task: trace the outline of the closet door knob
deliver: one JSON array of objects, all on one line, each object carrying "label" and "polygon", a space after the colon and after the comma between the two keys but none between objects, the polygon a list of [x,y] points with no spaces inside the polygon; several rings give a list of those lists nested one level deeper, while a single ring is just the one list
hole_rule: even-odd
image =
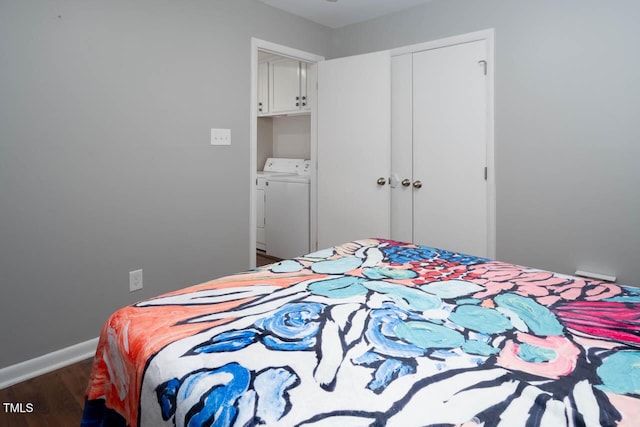
[{"label": "closet door knob", "polygon": [[417,189],[418,189],[422,187],[422,185],[421,181],[417,180],[415,182],[414,180],[413,187]]},{"label": "closet door knob", "polygon": [[411,181],[409,179],[404,179],[401,183],[403,186],[407,187],[411,185]]},{"label": "closet door knob", "polygon": [[386,184],[386,179],[384,177],[380,177],[379,179],[378,177],[377,183],[378,185],[382,186]]}]

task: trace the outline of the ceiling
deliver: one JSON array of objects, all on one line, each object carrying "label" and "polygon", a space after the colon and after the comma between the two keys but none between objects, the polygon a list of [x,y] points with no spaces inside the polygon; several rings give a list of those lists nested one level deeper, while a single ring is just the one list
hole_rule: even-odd
[{"label": "ceiling", "polygon": [[351,24],[365,21],[431,1],[432,0],[339,0],[335,1],[327,0],[259,0],[266,4],[332,28],[339,28]]}]

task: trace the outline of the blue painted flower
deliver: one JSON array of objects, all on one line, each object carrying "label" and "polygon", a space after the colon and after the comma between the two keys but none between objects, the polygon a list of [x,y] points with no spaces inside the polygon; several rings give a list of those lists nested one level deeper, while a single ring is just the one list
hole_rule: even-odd
[{"label": "blue painted flower", "polygon": [[386,295],[395,302],[398,307],[407,310],[424,311],[439,308],[442,304],[441,299],[418,288],[381,281],[368,281],[362,283],[366,288],[377,293]]},{"label": "blue painted flower", "polygon": [[603,384],[596,387],[604,391],[622,394],[636,395],[640,394],[640,351],[620,351],[604,359],[602,365],[597,369],[597,373]]},{"label": "blue painted flower", "polygon": [[437,252],[440,259],[450,262],[452,262],[463,265],[470,265],[487,262],[490,260],[488,259],[474,256],[445,250],[438,249]]},{"label": "blue painted flower", "polygon": [[308,303],[293,303],[285,305],[272,315],[272,316],[258,320],[254,325],[265,332],[262,341],[268,348],[275,350],[284,350],[288,351],[307,350],[312,349],[316,343],[316,338],[320,325],[319,320],[325,305],[318,303],[310,302]]},{"label": "blue painted flower", "polygon": [[347,298],[360,295],[364,295],[369,291],[362,284],[366,279],[354,276],[345,275],[341,277],[317,281],[312,283],[308,286],[308,290],[315,295],[319,295],[331,298]]},{"label": "blue painted flower", "polygon": [[434,258],[436,254],[435,249],[425,246],[411,247],[394,245],[380,248],[390,262],[404,264],[413,261],[428,260]]},{"label": "blue painted flower", "polygon": [[406,263],[418,261],[430,260],[438,258],[448,262],[452,262],[463,265],[471,265],[490,261],[487,259],[464,254],[425,246],[411,247],[395,245],[381,248],[381,249],[391,263]]},{"label": "blue painted flower", "polygon": [[495,334],[504,332],[514,327],[509,319],[497,310],[474,305],[461,305],[449,316],[450,320],[466,329],[468,329],[486,334]]},{"label": "blue painted flower", "polygon": [[495,297],[495,302],[500,309],[508,311],[511,316],[517,316],[528,328],[533,334],[544,337],[547,336],[556,336],[563,335],[564,330],[562,325],[554,314],[548,308],[541,305],[532,298],[510,293],[504,293]]},{"label": "blue painted flower", "polygon": [[297,374],[289,367],[279,367],[277,368],[269,368],[264,371],[257,374],[253,383],[254,388],[258,397],[257,402],[256,414],[260,421],[266,425],[272,424],[280,420],[291,408],[288,391],[300,384],[300,380]]},{"label": "blue painted flower", "polygon": [[366,339],[373,349],[352,360],[354,364],[375,368],[371,381],[367,387],[376,393],[381,393],[389,383],[398,378],[416,371],[415,358],[427,355],[429,352],[443,349],[447,350],[462,346],[465,341],[464,336],[457,331],[426,320],[417,314],[404,310],[398,306],[386,303],[383,308],[372,310],[365,335]]},{"label": "blue painted flower", "polygon": [[204,353],[211,353],[233,351],[241,350],[257,341],[257,331],[250,329],[246,330],[233,330],[221,333],[215,336],[209,340],[191,349],[186,355],[190,355]]},{"label": "blue painted flower", "polygon": [[180,380],[173,379],[157,387],[156,392],[163,419],[168,420],[175,415],[177,425],[194,426],[208,425],[215,426],[225,426],[232,425],[238,414],[236,403],[241,396],[247,391],[250,384],[251,372],[237,363],[230,363],[215,369],[207,369],[190,373]]},{"label": "blue painted flower", "polygon": [[370,314],[369,321],[365,336],[368,342],[372,345],[375,352],[381,354],[389,356],[406,358],[411,357],[418,357],[425,354],[425,349],[411,343],[398,339],[396,328],[409,319],[418,319],[416,315],[401,309],[391,304],[386,303],[383,308],[374,310]]},{"label": "blue painted flower", "polygon": [[408,269],[389,268],[377,266],[373,267],[368,267],[363,269],[364,276],[370,279],[374,280],[378,280],[393,279],[398,280],[413,279],[419,276],[415,271]]},{"label": "blue painted flower", "polygon": [[390,357],[385,357],[373,352],[367,352],[359,357],[353,359],[352,362],[357,365],[369,367],[375,369],[372,378],[367,387],[375,393],[379,394],[384,391],[391,382],[396,379],[406,375],[415,373],[417,369],[417,364],[415,359],[398,359]]},{"label": "blue painted flower", "polygon": [[430,322],[419,316],[390,304],[385,304],[384,308],[373,310],[370,315],[369,325],[364,335],[377,353],[402,358],[423,356],[431,349],[451,349],[461,346],[465,340],[462,334],[445,326]]}]

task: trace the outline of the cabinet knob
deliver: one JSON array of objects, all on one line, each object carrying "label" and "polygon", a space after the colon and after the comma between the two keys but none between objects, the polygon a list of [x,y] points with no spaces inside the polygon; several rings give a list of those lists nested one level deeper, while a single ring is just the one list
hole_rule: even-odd
[{"label": "cabinet knob", "polygon": [[422,185],[421,181],[417,180],[415,182],[414,180],[413,187],[417,189],[418,189],[422,187]]},{"label": "cabinet knob", "polygon": [[381,177],[377,179],[377,184],[381,186],[385,185],[386,183],[386,179],[383,177]]},{"label": "cabinet knob", "polygon": [[405,187],[407,187],[411,185],[411,181],[409,179],[405,179],[400,183]]}]

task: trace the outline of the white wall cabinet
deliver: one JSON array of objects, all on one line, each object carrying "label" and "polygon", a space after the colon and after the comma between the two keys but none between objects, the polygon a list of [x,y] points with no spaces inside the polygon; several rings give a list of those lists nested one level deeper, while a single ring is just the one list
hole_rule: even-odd
[{"label": "white wall cabinet", "polygon": [[260,62],[258,65],[258,82],[257,86],[258,90],[258,115],[265,115],[269,113],[269,62]]},{"label": "white wall cabinet", "polygon": [[258,115],[265,116],[305,113],[311,112],[308,95],[307,63],[292,59],[282,57],[259,63],[258,68]]}]

